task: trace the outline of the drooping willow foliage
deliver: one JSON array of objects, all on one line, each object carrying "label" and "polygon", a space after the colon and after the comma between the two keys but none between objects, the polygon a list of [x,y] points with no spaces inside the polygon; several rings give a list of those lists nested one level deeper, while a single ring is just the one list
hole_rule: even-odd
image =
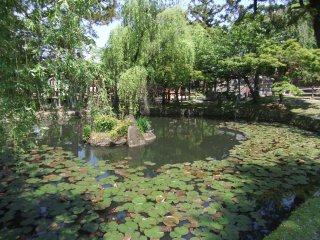
[{"label": "drooping willow foliage", "polygon": [[146,94],[147,74],[147,72],[145,68],[140,66],[136,66],[131,68],[130,68],[124,72],[120,75],[119,84],[119,95],[122,101],[122,108],[127,109],[122,113],[137,113],[139,109],[139,101],[142,94]]}]

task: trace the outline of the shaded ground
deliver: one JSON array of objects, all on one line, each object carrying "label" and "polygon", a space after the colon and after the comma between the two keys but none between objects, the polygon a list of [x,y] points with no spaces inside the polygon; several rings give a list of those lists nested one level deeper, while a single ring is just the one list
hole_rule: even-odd
[{"label": "shaded ground", "polygon": [[287,97],[289,98],[285,98],[285,104],[291,112],[301,115],[319,119],[320,117],[320,100],[310,99],[295,98],[291,98]]},{"label": "shaded ground", "polygon": [[151,108],[151,116],[189,116],[193,117],[202,116],[200,117],[234,120],[242,120],[260,122],[276,122],[294,126],[307,130],[318,132],[320,132],[320,101],[293,97],[285,97],[283,104],[278,104],[278,97],[266,97],[260,98],[258,102],[254,103],[251,101],[229,102],[223,102],[219,105],[218,102],[191,102],[193,103],[186,102],[178,104],[174,103],[168,104],[164,106],[158,105]]},{"label": "shaded ground", "polygon": [[278,104],[278,98],[276,97],[269,97],[261,98],[259,103],[260,107],[267,107],[277,109],[280,111],[284,111],[293,113],[301,116],[305,116],[313,118],[318,119],[320,118],[320,100],[296,97],[290,97],[286,96],[288,97],[284,97],[283,104],[281,105]]}]

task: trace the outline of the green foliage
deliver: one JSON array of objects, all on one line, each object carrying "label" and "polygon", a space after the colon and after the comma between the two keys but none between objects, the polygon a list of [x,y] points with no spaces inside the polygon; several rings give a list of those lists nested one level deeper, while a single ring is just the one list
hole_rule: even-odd
[{"label": "green foliage", "polygon": [[[96,0],[80,1],[76,0],[60,1],[40,1],[36,0],[24,1],[13,1],[5,0],[1,2],[0,15],[0,26],[1,30],[0,39],[0,100],[1,104],[0,117],[11,123],[7,125],[6,140],[14,142],[13,146],[19,146],[18,141],[24,140],[32,128],[26,127],[36,123],[35,112],[41,110],[45,110],[56,105],[48,105],[48,98],[53,97],[55,89],[61,91],[56,102],[65,100],[69,108],[75,108],[79,109],[85,105],[86,94],[89,87],[96,78],[92,63],[84,59],[84,54],[94,46],[93,38],[95,34],[92,27],[92,23],[106,24],[115,16],[116,2],[112,0],[106,0],[100,1]],[[49,86],[49,79],[55,80],[55,87]]]},{"label": "green foliage", "polygon": [[144,93],[145,95],[146,89],[147,72],[145,68],[140,66],[136,66],[131,68],[130,68],[124,72],[120,75],[119,84],[119,95],[124,103],[130,105],[130,110],[132,111],[128,112],[134,114],[138,111],[138,103]]},{"label": "green foliage", "polygon": [[117,125],[118,121],[119,120],[111,116],[101,115],[99,115],[95,117],[93,123],[93,129],[98,132],[108,132],[114,129],[114,127]]},{"label": "green foliage", "polygon": [[83,133],[82,137],[83,135],[83,140],[86,141],[90,138],[91,132],[92,132],[91,127],[90,125],[84,125],[83,128]]},{"label": "green foliage", "polygon": [[193,68],[195,60],[195,48],[191,33],[191,30],[184,13],[179,8],[171,8],[164,11],[157,16],[158,32],[158,38],[156,42],[157,63],[157,67],[155,70],[155,77],[163,86],[175,88],[190,82],[193,72]]},{"label": "green foliage", "polygon": [[111,138],[116,139],[120,138],[121,137],[126,137],[127,135],[128,128],[130,124],[129,121],[124,120],[120,120],[112,116],[108,115],[98,115],[94,118],[93,125],[93,131],[98,132],[104,132],[108,134]]},{"label": "green foliage", "polygon": [[142,133],[144,133],[151,129],[151,124],[150,120],[143,116],[139,116],[141,117],[138,117],[136,121],[137,125],[137,126]]},{"label": "green foliage", "polygon": [[121,137],[126,137],[128,132],[128,128],[130,124],[128,121],[119,121],[118,119],[118,122],[116,126],[109,132],[110,137],[114,139],[119,139]]},{"label": "green foliage", "polygon": [[303,94],[303,92],[302,90],[286,81],[280,81],[282,82],[277,82],[273,84],[273,89],[272,87],[273,92],[274,92],[279,95],[281,94],[285,94],[286,92],[290,92],[290,93],[295,95],[299,95]]}]

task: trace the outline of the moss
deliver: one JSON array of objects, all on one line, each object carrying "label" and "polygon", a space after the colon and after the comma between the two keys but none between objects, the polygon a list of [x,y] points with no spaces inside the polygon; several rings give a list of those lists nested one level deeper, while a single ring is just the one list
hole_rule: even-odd
[{"label": "moss", "polygon": [[320,239],[320,198],[313,198],[308,200],[292,213],[288,220],[284,221],[277,229],[263,240],[292,240],[311,239],[309,240],[316,239]]}]

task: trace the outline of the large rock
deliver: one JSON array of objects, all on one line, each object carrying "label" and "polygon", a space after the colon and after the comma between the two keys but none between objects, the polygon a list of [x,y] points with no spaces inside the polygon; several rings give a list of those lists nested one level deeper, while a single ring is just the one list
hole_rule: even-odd
[{"label": "large rock", "polygon": [[112,139],[105,133],[92,133],[88,141],[89,144],[95,146],[100,146],[104,147],[112,145]]},{"label": "large rock", "polygon": [[134,147],[141,146],[146,144],[146,142],[143,135],[142,135],[140,131],[137,127],[136,125],[130,125],[128,129],[128,133],[127,142],[129,147]]},{"label": "large rock", "polygon": [[127,120],[128,118],[128,122],[129,121],[131,126],[136,125],[136,121],[135,117],[131,114],[129,114]]},{"label": "large rock", "polygon": [[119,139],[115,140],[111,138],[105,133],[94,133],[96,132],[92,133],[88,141],[89,144],[93,146],[109,147],[110,146],[118,146],[125,145],[127,141],[127,139],[123,137],[122,137]]},{"label": "large rock", "polygon": [[125,137],[121,137],[121,138],[113,142],[114,145],[119,146],[125,145],[127,143],[127,139]]},{"label": "large rock", "polygon": [[156,139],[156,135],[152,132],[150,131],[148,132],[147,132],[143,134],[144,140],[148,143],[154,141]]}]

